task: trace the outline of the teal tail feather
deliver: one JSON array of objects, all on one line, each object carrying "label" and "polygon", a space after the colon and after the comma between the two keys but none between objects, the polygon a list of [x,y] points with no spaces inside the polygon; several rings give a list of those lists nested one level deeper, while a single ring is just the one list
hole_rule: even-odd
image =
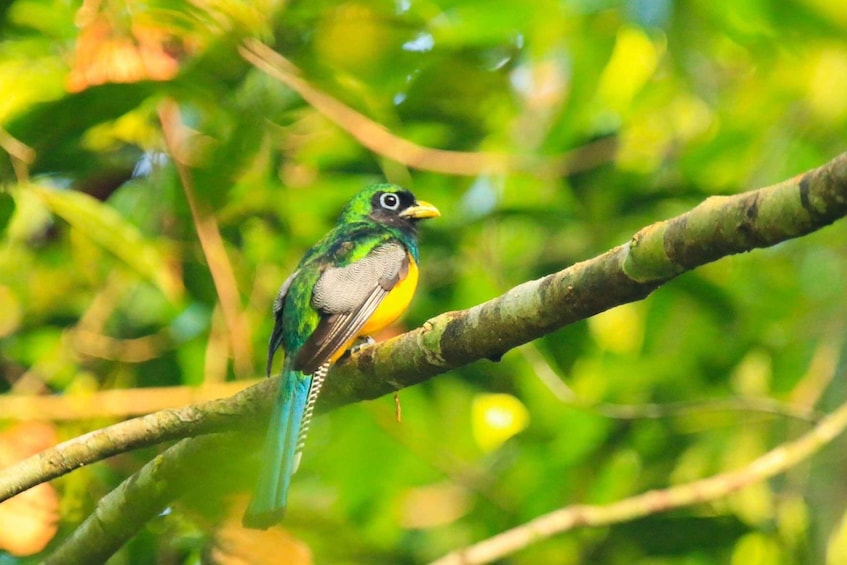
[{"label": "teal tail feather", "polygon": [[296,469],[299,457],[298,445],[301,441],[301,427],[312,380],[309,375],[284,369],[271,416],[259,469],[257,486],[250,504],[242,520],[244,527],[259,529],[266,529],[280,522],[285,513],[289,487],[292,475]]},{"label": "teal tail feather", "polygon": [[330,365],[326,363],[318,368],[312,376],[284,368],[267,432],[262,460],[260,464],[257,489],[241,522],[246,528],[266,529],[282,520],[286,510],[288,491],[292,475],[297,469],[316,402]]}]

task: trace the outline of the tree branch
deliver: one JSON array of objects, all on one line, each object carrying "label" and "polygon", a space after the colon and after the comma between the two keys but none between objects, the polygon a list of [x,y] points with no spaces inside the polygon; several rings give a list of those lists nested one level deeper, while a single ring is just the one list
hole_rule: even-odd
[{"label": "tree branch", "polygon": [[537,280],[524,283],[489,301],[466,310],[446,313],[429,320],[421,327],[374,347],[366,348],[334,368],[322,395],[323,406],[333,406],[348,403],[352,399],[374,399],[398,389],[417,384],[447,370],[485,358],[497,360],[509,350],[572,323],[622,304],[642,299],[664,283],[684,272],[726,256],[774,245],[824,227],[847,214],[847,152],[822,166],[776,185],[732,196],[711,197],[685,214],[643,228],[627,243],[598,256]]},{"label": "tree branch", "polygon": [[41,483],[63,475],[85,465],[131,450],[172,440],[220,431],[245,429],[258,424],[256,413],[269,411],[275,381],[268,380],[228,398],[212,401],[176,409],[164,410],[129,420],[76,437],[0,471],[0,502]]},{"label": "tree branch", "polygon": [[96,509],[62,544],[44,563],[49,564],[86,563],[104,563],[147,522],[164,511],[169,502],[190,488],[197,487],[197,473],[203,469],[216,468],[222,463],[243,455],[236,445],[244,449],[243,435],[236,433],[206,435],[202,437],[181,441],[153,459],[115,489],[100,500]]},{"label": "tree branch", "polygon": [[189,149],[186,142],[186,129],[181,120],[177,104],[171,100],[166,100],[160,105],[159,114],[163,135],[168,152],[171,156],[190,210],[200,244],[208,265],[219,300],[221,311],[225,321],[233,358],[233,364],[236,375],[243,378],[249,376],[253,368],[253,354],[251,342],[251,328],[242,310],[236,277],[226,250],[216,218],[205,202],[198,197],[188,165],[187,154]]}]

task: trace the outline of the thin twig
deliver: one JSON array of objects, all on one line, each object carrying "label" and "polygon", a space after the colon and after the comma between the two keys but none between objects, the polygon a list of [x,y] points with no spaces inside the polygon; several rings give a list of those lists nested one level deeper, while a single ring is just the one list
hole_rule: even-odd
[{"label": "thin twig", "polygon": [[520,156],[504,153],[455,151],[438,149],[422,146],[394,134],[385,127],[310,84],[293,64],[268,46],[258,41],[248,40],[240,50],[242,57],[269,75],[275,78],[296,92],[312,106],[354,137],[364,146],[378,154],[413,168],[454,175],[504,174],[513,171],[529,171],[562,176],[590,169],[613,159],[617,149],[617,142],[612,138],[592,142],[565,154],[551,157]]},{"label": "thin twig", "polygon": [[16,138],[0,126],[0,147],[9,154],[18,184],[26,184],[29,180],[29,168],[35,161],[36,157],[36,153],[33,149]]},{"label": "thin twig", "polygon": [[10,394],[0,395],[0,420],[70,421],[103,418],[123,418],[142,415],[169,409],[174,409],[218,399],[229,398],[260,381],[254,380],[223,383],[208,383],[197,387],[189,386],[154,387],[97,391],[89,393],[66,394],[59,396],[52,395]]},{"label": "thin twig", "polygon": [[720,499],[743,488],[782,473],[811,456],[843,432],[847,426],[847,402],[825,418],[810,431],[795,441],[784,443],[740,469],[662,490],[654,490],[607,505],[571,505],[544,515],[459,551],[453,552],[435,561],[432,565],[465,565],[486,563],[503,558],[541,540],[578,527],[594,527],[627,521],[653,514]]},{"label": "thin twig", "polygon": [[104,359],[119,361],[123,363],[141,363],[161,356],[163,352],[176,346],[168,328],[154,334],[135,338],[116,338],[77,327],[67,332],[66,336],[75,351],[82,355]]},{"label": "thin twig", "polygon": [[790,402],[794,405],[808,409],[816,405],[823,393],[830,385],[836,374],[841,358],[841,353],[844,342],[844,331],[843,324],[839,324],[829,334],[829,335],[815,350],[806,372],[791,392]]},{"label": "thin twig", "polygon": [[554,397],[564,403],[571,403],[575,402],[577,398],[574,392],[560,377],[544,357],[535,343],[531,343],[519,349],[532,368],[536,376]]},{"label": "thin twig", "polygon": [[617,403],[590,403],[582,401],[575,394],[556,373],[534,344],[530,343],[520,348],[521,352],[532,367],[536,375],[550,392],[563,404],[588,410],[608,418],[622,420],[655,419],[676,417],[707,412],[743,412],[758,413],[810,422],[817,422],[821,415],[812,408],[813,405],[803,405],[780,402],[774,399],[746,397],[722,398],[666,403],[621,404]]},{"label": "thin twig", "polygon": [[221,309],[226,322],[236,375],[246,377],[253,373],[253,363],[251,329],[242,310],[236,278],[214,215],[207,207],[204,201],[197,196],[193,181],[184,157],[187,150],[184,130],[179,115],[178,107],[171,101],[165,101],[160,107],[159,115],[166,144],[169,152],[173,158],[192,216],[203,252],[206,258],[209,268],[220,301]]},{"label": "thin twig", "polygon": [[575,405],[613,419],[627,420],[668,418],[706,412],[741,412],[758,413],[797,420],[812,423],[817,422],[821,417],[820,412],[804,407],[795,406],[767,398],[736,397],[704,400],[697,400],[658,404],[653,403],[628,405],[607,403],[593,404],[587,404],[575,403]]}]

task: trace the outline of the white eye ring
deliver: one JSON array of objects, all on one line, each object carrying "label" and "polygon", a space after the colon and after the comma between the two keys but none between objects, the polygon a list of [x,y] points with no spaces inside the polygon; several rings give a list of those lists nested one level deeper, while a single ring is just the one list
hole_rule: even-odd
[{"label": "white eye ring", "polygon": [[396,194],[392,193],[383,193],[380,198],[380,205],[384,208],[390,210],[395,211],[399,208],[400,204],[400,199]]}]

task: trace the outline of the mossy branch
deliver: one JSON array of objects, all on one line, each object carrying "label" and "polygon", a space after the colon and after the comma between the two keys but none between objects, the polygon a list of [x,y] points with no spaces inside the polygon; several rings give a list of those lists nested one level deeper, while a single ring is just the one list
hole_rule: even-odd
[{"label": "mossy branch", "polygon": [[364,349],[352,358],[334,368],[322,399],[325,406],[341,405],[353,399],[374,399],[398,389],[414,385],[442,372],[482,359],[498,359],[509,350],[577,321],[622,304],[642,299],[658,287],[682,273],[723,257],[777,244],[822,228],[847,214],[847,156],[846,152],[822,166],[776,185],[732,196],[711,197],[685,214],[643,228],[627,243],[598,256],[537,280],[524,283],[489,301],[466,310],[446,313],[427,321],[423,326],[375,347]]},{"label": "mossy branch", "polygon": [[198,487],[197,472],[201,469],[216,468],[228,459],[243,457],[244,442],[242,434],[231,432],[222,434],[208,434],[200,437],[182,440],[154,458],[99,501],[95,510],[44,563],[59,565],[73,563],[104,563],[146,523],[163,512],[169,502],[193,487]]}]

